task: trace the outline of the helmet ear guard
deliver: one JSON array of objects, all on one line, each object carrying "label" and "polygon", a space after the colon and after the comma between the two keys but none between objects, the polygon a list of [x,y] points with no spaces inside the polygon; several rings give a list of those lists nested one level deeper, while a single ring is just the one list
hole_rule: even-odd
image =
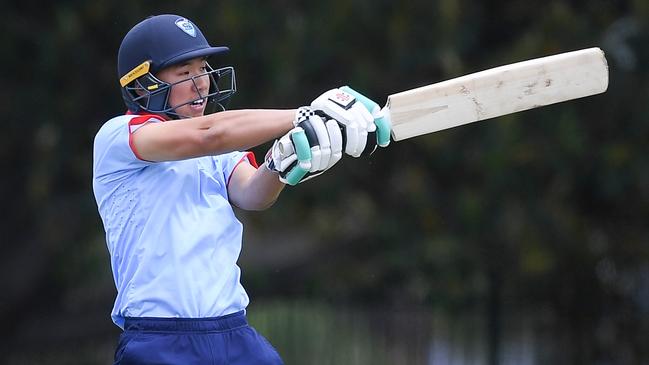
[{"label": "helmet ear guard", "polygon": [[122,88],[122,96],[129,110],[136,113],[143,110],[149,112],[162,112],[167,104],[170,88],[169,84],[158,79],[150,73],[151,61],[145,61],[120,78],[120,84]]}]

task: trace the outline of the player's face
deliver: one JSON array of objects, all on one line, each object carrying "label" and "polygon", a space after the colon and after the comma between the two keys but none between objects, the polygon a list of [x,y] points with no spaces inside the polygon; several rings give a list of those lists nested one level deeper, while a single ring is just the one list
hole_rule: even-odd
[{"label": "player's face", "polygon": [[[209,76],[204,74],[207,70],[207,64],[205,59],[197,58],[183,63],[165,68],[158,73],[157,77],[161,80],[174,85],[171,88],[169,99],[169,105],[176,110],[174,111],[179,115],[187,117],[196,117],[203,116],[207,100],[204,96],[208,94],[210,86],[210,80]],[[197,100],[188,104],[184,104],[193,100]],[[198,100],[202,96],[204,97]]]}]

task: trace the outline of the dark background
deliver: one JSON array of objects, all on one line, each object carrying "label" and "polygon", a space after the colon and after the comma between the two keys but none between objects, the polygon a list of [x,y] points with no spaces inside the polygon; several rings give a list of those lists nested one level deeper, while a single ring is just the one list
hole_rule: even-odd
[{"label": "dark background", "polygon": [[[553,363],[592,364],[648,364],[649,325],[649,5],[648,1],[365,1],[335,0],[324,2],[276,1],[110,1],[106,0],[41,2],[25,0],[5,3],[0,31],[2,81],[0,91],[0,198],[2,202],[0,222],[0,322],[2,326],[1,357],[11,363],[109,363],[119,330],[108,318],[115,293],[103,231],[91,190],[93,137],[103,122],[124,111],[116,76],[116,53],[122,37],[134,24],[149,15],[171,12],[193,19],[213,45],[228,45],[232,50],[222,63],[235,66],[239,90],[230,108],[291,108],[306,104],[329,88],[348,84],[382,104],[388,94],[508,63],[593,46],[604,49],[610,66],[610,86],[605,94],[511,115],[397,143],[369,158],[347,159],[317,179],[286,189],[276,206],[261,213],[237,212],[246,227],[241,263],[244,283],[252,297],[251,313],[269,303],[317,302],[329,308],[350,308],[362,312],[406,313],[434,311],[450,318],[478,312],[484,320],[485,363],[503,363],[503,335],[510,315],[551,320],[558,356]],[[268,144],[254,150],[261,160]]]}]

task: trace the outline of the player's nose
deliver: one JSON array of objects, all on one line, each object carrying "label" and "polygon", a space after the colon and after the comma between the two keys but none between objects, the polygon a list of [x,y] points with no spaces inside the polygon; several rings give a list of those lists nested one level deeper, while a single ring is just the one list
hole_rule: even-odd
[{"label": "player's nose", "polygon": [[194,82],[193,82],[195,90],[196,91],[202,94],[209,89],[209,77],[205,75],[201,75],[203,76],[194,77]]}]

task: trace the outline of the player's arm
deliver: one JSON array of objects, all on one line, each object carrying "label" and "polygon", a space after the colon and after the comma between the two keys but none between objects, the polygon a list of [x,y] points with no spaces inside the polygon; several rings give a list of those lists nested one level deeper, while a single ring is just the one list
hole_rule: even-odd
[{"label": "player's arm", "polygon": [[277,199],[286,183],[294,185],[301,181],[318,175],[329,169],[342,158],[343,138],[338,122],[321,113],[319,115],[311,107],[303,107],[298,109],[295,116],[294,128],[274,142],[267,154],[263,166],[257,169],[247,163],[238,164],[232,173],[228,185],[228,193],[230,201],[240,208],[247,210],[262,210],[271,206]]},{"label": "player's arm", "polygon": [[232,173],[228,186],[228,193],[231,203],[240,208],[246,210],[263,210],[269,208],[277,199],[285,186],[285,184],[278,179],[278,174],[270,170],[264,165],[257,168],[245,162],[238,165]]},{"label": "player's arm", "polygon": [[[276,140],[266,156],[264,165],[257,169],[246,163],[238,165],[232,173],[228,187],[229,200],[240,208],[248,210],[262,210],[271,206],[277,199],[286,183],[293,185],[319,175],[328,170],[341,159],[343,152],[358,158],[365,149],[369,130],[376,134],[376,141],[371,144],[385,147],[389,141],[390,124],[380,123],[373,116],[373,107],[379,108],[375,103],[350,88],[330,90],[314,101],[311,107],[300,107],[294,117],[294,128],[280,138]],[[388,140],[384,142],[382,138],[387,136]],[[335,119],[328,113],[335,115]]]},{"label": "player's arm", "polygon": [[238,150],[245,150],[281,136],[294,127],[295,110],[273,110],[256,109],[252,110],[231,110],[194,118],[167,121],[159,123],[147,123],[132,134],[132,144],[141,159],[158,162],[184,159],[210,155],[216,155]]}]

